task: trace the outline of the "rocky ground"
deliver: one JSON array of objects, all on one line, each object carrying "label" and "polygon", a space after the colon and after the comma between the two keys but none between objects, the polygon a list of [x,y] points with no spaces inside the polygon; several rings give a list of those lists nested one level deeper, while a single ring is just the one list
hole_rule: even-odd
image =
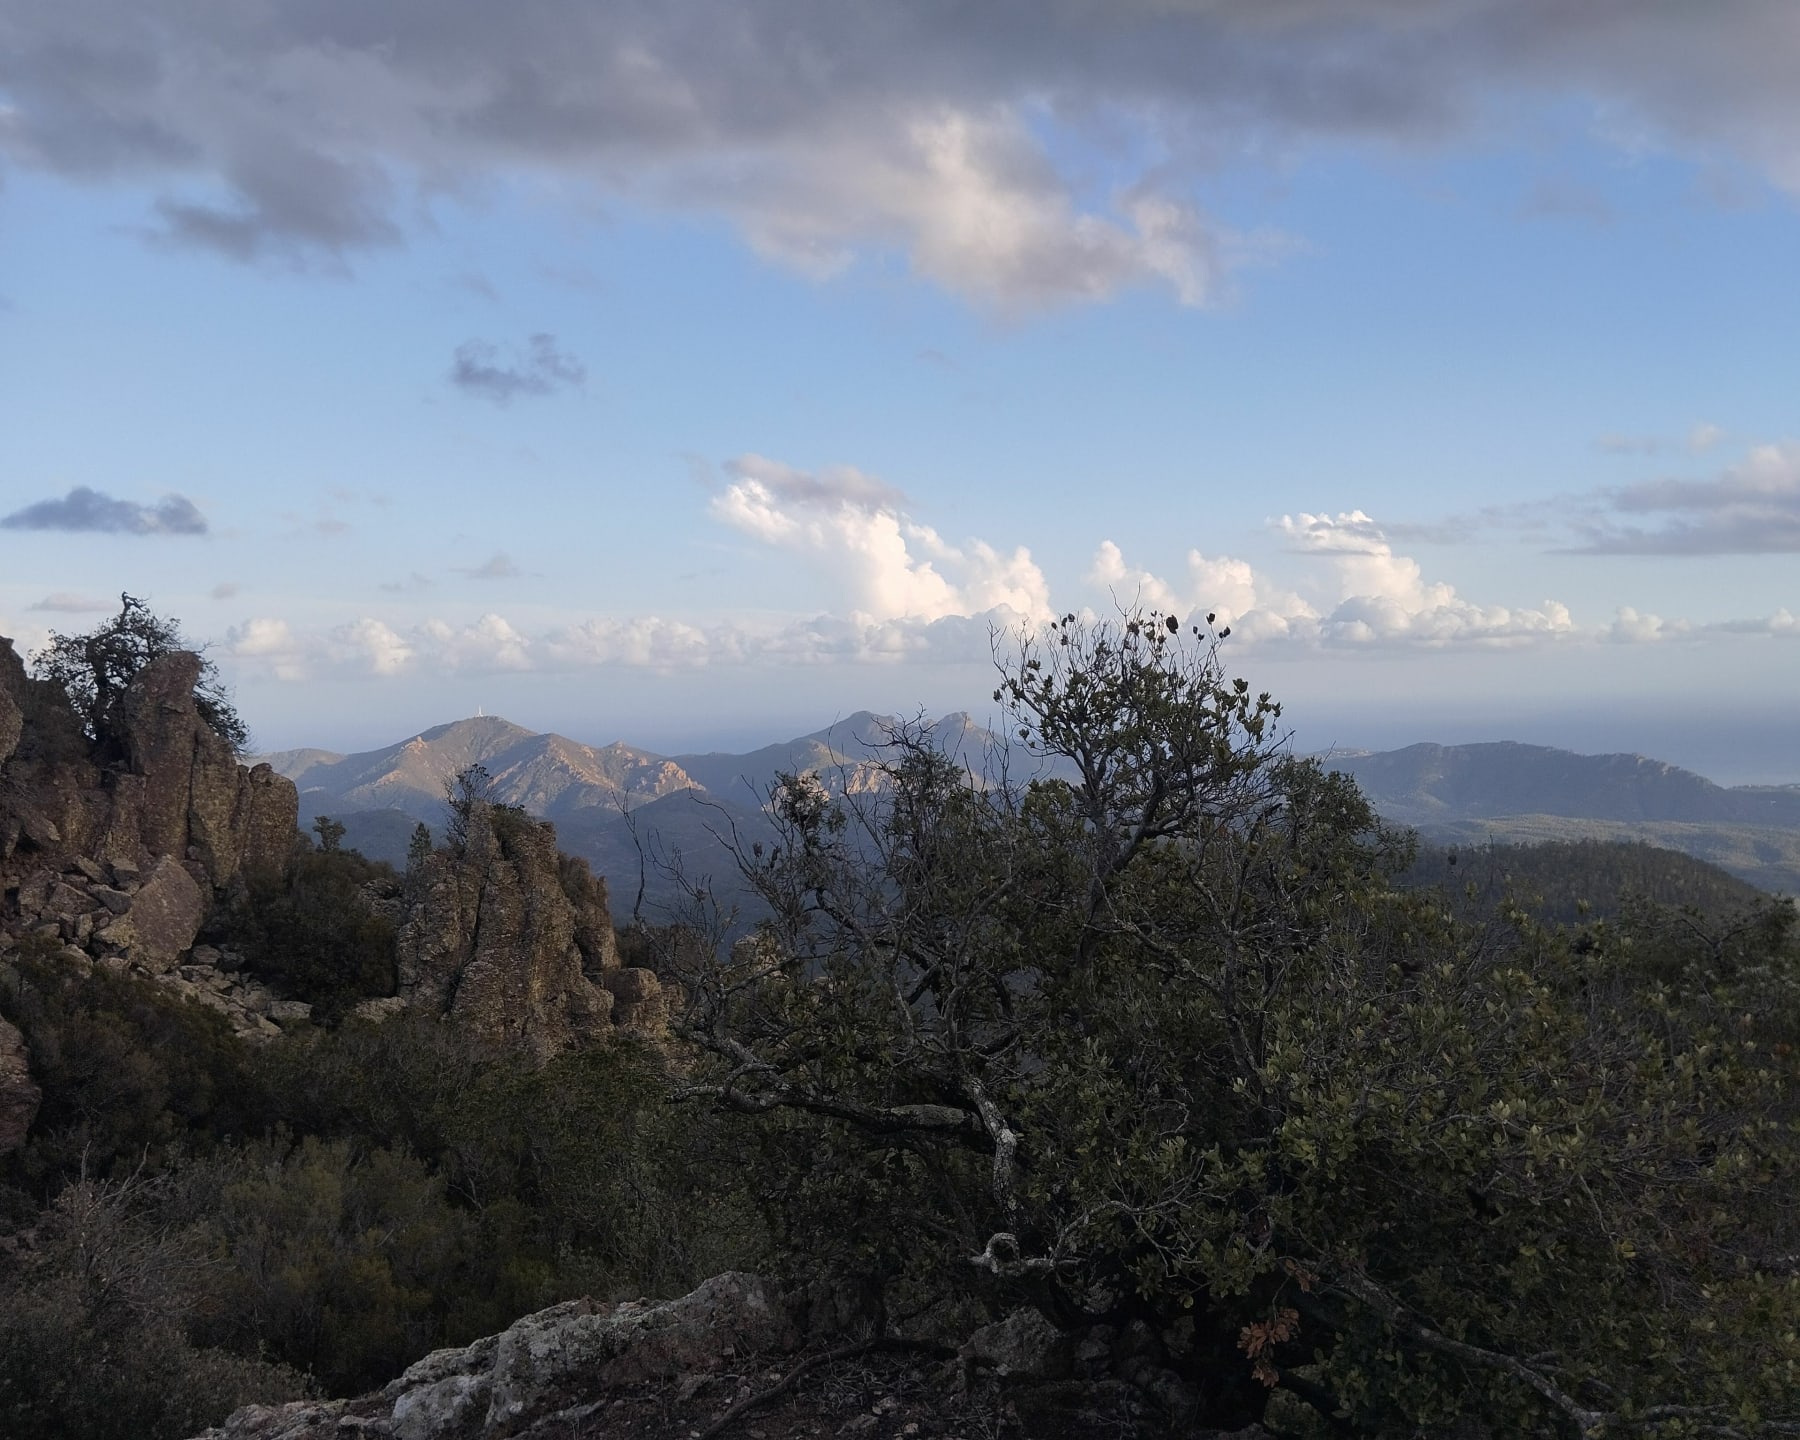
[{"label": "rocky ground", "polygon": [[1192,1427],[1181,1412],[1179,1388],[1155,1372],[1134,1373],[1130,1337],[1101,1336],[1072,1345],[1031,1310],[980,1330],[959,1348],[878,1338],[848,1339],[809,1319],[819,1308],[792,1303],[755,1276],[726,1273],[673,1301],[571,1302],[525,1317],[502,1334],[428,1356],[380,1391],[350,1400],[245,1408],[197,1440],[338,1440],[353,1436],[424,1440],[796,1440],[802,1437],[851,1437],[862,1440],[1117,1440],[1182,1436],[1192,1440],[1268,1440],[1260,1426],[1229,1433]]}]

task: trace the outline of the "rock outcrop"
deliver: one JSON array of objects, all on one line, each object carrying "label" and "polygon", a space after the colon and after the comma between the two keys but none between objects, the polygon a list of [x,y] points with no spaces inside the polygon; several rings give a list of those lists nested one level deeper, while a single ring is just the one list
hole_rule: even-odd
[{"label": "rock outcrop", "polygon": [[146,664],[122,698],[123,756],[118,764],[99,766],[62,692],[29,678],[10,640],[0,638],[0,956],[29,939],[79,974],[96,964],[153,977],[224,1013],[241,1035],[270,1035],[311,1008],[278,998],[241,973],[241,959],[194,943],[218,899],[240,886],[248,875],[283,865],[297,839],[298,796],[295,786],[266,766],[239,766],[231,746],[202,719],[193,691],[202,671],[199,656],[181,651]]},{"label": "rock outcrop", "polygon": [[123,955],[148,974],[164,974],[175,967],[181,957],[191,949],[209,910],[210,900],[189,872],[170,855],[154,860],[142,881],[127,889],[94,884],[88,893],[106,908],[107,918],[91,930],[90,938],[106,951]]},{"label": "rock outcrop", "polygon": [[447,1017],[488,1047],[546,1059],[580,1041],[604,1038],[620,1025],[654,1035],[664,1028],[667,1004],[653,972],[621,968],[604,888],[582,861],[558,854],[553,827],[514,808],[479,801],[470,804],[455,843],[424,859],[411,881],[412,898],[399,932],[397,960],[400,994],[410,1004]]},{"label": "rock outcrop", "polygon": [[1157,1373],[1150,1388],[1118,1377],[1135,1353],[1132,1344],[1100,1326],[1082,1344],[1091,1362],[1072,1361],[1071,1340],[1036,1311],[1020,1311],[976,1333],[964,1347],[818,1323],[816,1304],[747,1274],[728,1271],[675,1300],[602,1304],[580,1299],[521,1318],[503,1333],[427,1355],[386,1387],[357,1398],[244,1406],[194,1440],[341,1440],[348,1435],[403,1440],[616,1440],[708,1434],[859,1437],[863,1440],[994,1433],[997,1416],[1005,1433],[1096,1440],[1125,1435],[1164,1440],[1272,1440],[1259,1424],[1228,1432],[1195,1425],[1196,1395],[1171,1374]]},{"label": "rock outcrop", "polygon": [[197,1440],[314,1440],[358,1434],[413,1440],[459,1440],[517,1435],[539,1421],[576,1410],[608,1390],[655,1379],[703,1376],[730,1361],[791,1349],[800,1338],[792,1316],[775,1291],[757,1277],[734,1272],[713,1277],[687,1295],[671,1301],[633,1301],[602,1305],[586,1300],[568,1302],[525,1317],[501,1334],[426,1356],[380,1392],[360,1399],[245,1407]]},{"label": "rock outcrop", "polygon": [[0,1017],[0,1156],[4,1156],[22,1144],[38,1109],[41,1093],[29,1074],[25,1042],[19,1030]]},{"label": "rock outcrop", "polygon": [[22,734],[24,721],[23,702],[28,682],[22,662],[9,642],[0,637],[0,766],[4,766],[14,753]]},{"label": "rock outcrop", "polygon": [[[281,865],[297,832],[297,789],[267,766],[240,766],[230,745],[202,719],[193,693],[202,667],[197,654],[174,652],[149,662],[123,697],[125,764],[101,770],[72,742],[80,728],[66,705],[42,689],[34,696],[11,640],[0,639],[0,866],[17,875],[32,867],[61,871],[78,858],[146,871],[159,859],[174,858],[203,890],[224,891],[247,872]],[[24,717],[35,709],[38,735],[29,734]]]}]

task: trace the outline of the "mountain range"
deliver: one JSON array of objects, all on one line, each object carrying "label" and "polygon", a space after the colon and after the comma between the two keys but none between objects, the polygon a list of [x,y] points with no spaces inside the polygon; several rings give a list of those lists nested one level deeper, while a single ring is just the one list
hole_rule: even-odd
[{"label": "mountain range", "polygon": [[[495,716],[479,716],[439,726],[381,749],[347,755],[310,748],[257,756],[294,781],[299,791],[301,824],[326,814],[347,827],[344,843],[374,858],[401,863],[415,824],[440,825],[447,792],[458,774],[475,764],[488,771],[488,796],[555,822],[561,847],[588,859],[629,905],[641,876],[652,903],[670,903],[675,891],[659,867],[679,856],[694,879],[723,876],[732,865],[719,837],[730,830],[751,841],[767,828],[761,805],[778,772],[815,773],[834,795],[857,794],[879,787],[878,752],[901,721],[859,711],[817,732],[741,754],[718,752],[666,756],[618,742],[596,748],[553,733],[536,733]],[[991,736],[963,713],[916,723],[933,744],[950,754],[967,754],[976,773]]]},{"label": "mountain range", "polygon": [[[400,862],[415,824],[439,825],[448,786],[465,767],[479,764],[489,773],[491,797],[555,822],[562,847],[589,859],[629,914],[634,894],[666,905],[673,891],[656,863],[679,856],[692,875],[730,876],[732,866],[719,837],[733,831],[748,842],[763,833],[762,799],[778,772],[815,772],[834,794],[856,794],[879,786],[878,755],[896,720],[859,711],[824,729],[750,752],[664,755],[620,742],[596,747],[485,715],[442,725],[378,750],[347,755],[308,748],[259,756],[297,783],[304,826],[323,813],[347,826],[346,843],[373,857]],[[1583,755],[1543,746],[1501,742],[1452,746],[1421,744],[1386,752],[1336,752],[1320,758],[1354,777],[1385,819],[1416,828],[1427,841],[1520,841],[1581,838],[1636,839],[1695,854],[1764,889],[1800,892],[1800,786],[1722,787],[1695,773],[1636,754]],[[962,713],[919,724],[934,743],[982,773],[984,756],[1003,742]]]}]

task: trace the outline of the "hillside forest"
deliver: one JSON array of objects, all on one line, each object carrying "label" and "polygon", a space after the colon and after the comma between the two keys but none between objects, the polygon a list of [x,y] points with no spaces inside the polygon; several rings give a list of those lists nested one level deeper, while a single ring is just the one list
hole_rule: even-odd
[{"label": "hillside forest", "polygon": [[1746,1438],[1800,1433],[1800,942],[1793,905],[1697,860],[1637,843],[1445,841],[1382,821],[1352,776],[1291,753],[1279,703],[1226,671],[1209,627],[1151,611],[1014,636],[993,695],[1009,724],[1005,748],[952,755],[926,725],[891,723],[855,788],[789,770],[762,795],[756,830],[720,830],[734,873],[728,887],[664,854],[666,907],[618,922],[616,888],[557,846],[557,831],[465,767],[397,863],[365,857],[328,814],[303,831],[293,782],[240,756],[245,726],[179,628],[129,599],[116,621],[23,663],[0,648],[0,1434],[116,1440],[192,1436],[245,1403],[373,1392],[434,1348],[465,1344],[559,1300],[680,1294],[721,1271],[750,1271],[908,1353],[947,1391],[974,1384],[969,1336],[1025,1314],[1066,1357],[1054,1380],[1017,1390],[991,1434]]}]

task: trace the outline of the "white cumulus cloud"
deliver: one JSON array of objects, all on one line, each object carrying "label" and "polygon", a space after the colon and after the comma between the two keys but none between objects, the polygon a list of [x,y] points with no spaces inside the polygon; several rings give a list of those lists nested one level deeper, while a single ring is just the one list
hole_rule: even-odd
[{"label": "white cumulus cloud", "polygon": [[1549,599],[1536,607],[1478,604],[1464,599],[1447,583],[1426,580],[1418,561],[1395,552],[1383,529],[1363,511],[1353,510],[1333,515],[1304,513],[1281,517],[1275,527],[1301,555],[1323,568],[1323,581],[1288,589],[1236,557],[1209,558],[1196,549],[1187,555],[1187,574],[1176,583],[1129,564],[1117,544],[1103,541],[1086,577],[1091,584],[1108,589],[1119,603],[1152,605],[1185,617],[1196,612],[1211,613],[1242,642],[1285,641],[1343,647],[1410,646],[1437,648],[1467,645],[1502,646],[1573,635],[1576,631],[1567,606]]},{"label": "white cumulus cloud", "polygon": [[845,469],[809,474],[750,455],[727,466],[731,480],[710,505],[712,516],[751,538],[802,557],[844,596],[844,608],[857,622],[926,621],[982,615],[1000,608],[1035,621],[1051,615],[1048,582],[1025,546],[1005,552],[979,539],[950,544],[934,528],[914,521],[901,510],[899,496],[861,472]]}]

